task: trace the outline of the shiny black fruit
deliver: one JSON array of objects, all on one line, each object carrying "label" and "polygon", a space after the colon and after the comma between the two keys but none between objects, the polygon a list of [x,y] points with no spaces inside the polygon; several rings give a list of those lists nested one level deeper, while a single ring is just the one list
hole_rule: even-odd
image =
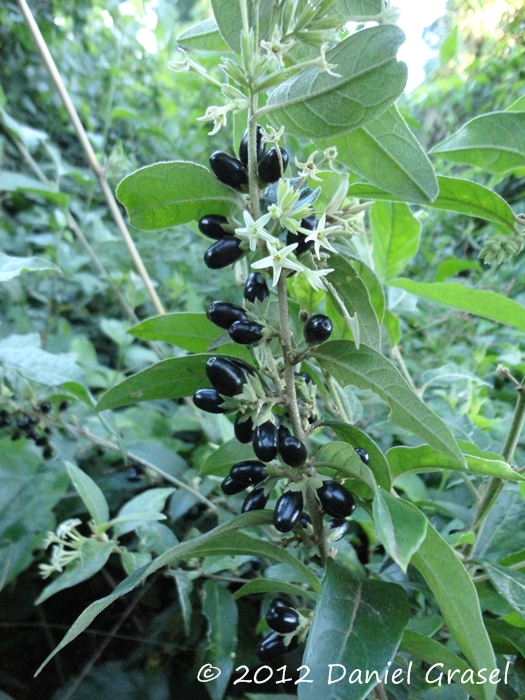
[{"label": "shiny black fruit", "polygon": [[307,529],[309,524],[311,525],[311,519],[308,513],[304,512],[300,515],[299,521],[301,525],[304,529]]},{"label": "shiny black fruit", "polygon": [[27,428],[30,424],[29,418],[30,417],[25,414],[21,414],[17,420],[17,424],[18,428],[23,429]]},{"label": "shiny black fruit", "polygon": [[241,247],[241,241],[231,235],[230,237],[221,239],[209,247],[204,254],[204,261],[207,267],[211,269],[221,269],[236,262],[245,254]]},{"label": "shiny black fruit", "polygon": [[228,330],[235,321],[248,321],[248,320],[245,310],[240,306],[227,302],[215,301],[211,303],[206,312],[207,318],[213,323],[219,327]]},{"label": "shiny black fruit", "polygon": [[209,413],[218,414],[225,413],[225,410],[220,406],[225,402],[216,389],[204,388],[196,391],[193,396],[194,405],[201,409]]},{"label": "shiny black fruit", "polygon": [[278,500],[274,509],[273,524],[279,532],[285,533],[291,531],[300,518],[303,510],[303,496],[302,492],[296,491],[286,491]]},{"label": "shiny black fruit", "polygon": [[[239,150],[239,156],[240,160],[245,167],[248,168],[248,152],[249,132],[246,130],[240,143]],[[256,142],[257,158],[258,163],[264,155],[266,148],[266,144],[262,140],[262,130],[260,126],[257,126]]]},{"label": "shiny black fruit", "polygon": [[[314,245],[314,241],[306,241],[307,234],[300,232],[295,233],[288,231],[286,238],[286,245],[291,245],[297,242],[298,246],[294,252],[295,256],[300,255],[305,252],[312,249]],[[315,215],[311,215],[301,220],[301,227],[315,232],[318,223]]]},{"label": "shiny black fruit", "polygon": [[244,298],[252,303],[254,303],[256,299],[262,302],[269,296],[269,288],[262,274],[258,272],[254,272],[249,275],[244,288]]},{"label": "shiny black fruit", "polygon": [[229,328],[229,333],[232,340],[240,344],[246,345],[250,345],[260,341],[263,338],[262,331],[264,327],[260,323],[246,321],[235,321]]},{"label": "shiny black fruit", "polygon": [[307,450],[305,445],[297,438],[290,433],[286,434],[280,432],[279,437],[279,452],[283,461],[288,465],[292,467],[298,467],[304,464],[307,458]]},{"label": "shiny black fruit", "polygon": [[249,484],[244,484],[238,481],[234,480],[231,476],[227,476],[221,483],[221,488],[224,494],[229,495],[233,495],[241,492],[247,488]]},{"label": "shiny black fruit", "polygon": [[132,482],[138,482],[142,480],[142,477],[135,467],[131,467],[128,472],[127,475],[127,481]]},{"label": "shiny black fruit", "polygon": [[255,428],[252,444],[255,455],[263,462],[269,462],[277,457],[278,449],[278,430],[274,423],[269,420]]},{"label": "shiny black fruit", "polygon": [[294,609],[285,605],[278,606],[271,606],[266,615],[266,622],[271,629],[282,634],[287,634],[296,630],[300,621],[298,612]]},{"label": "shiny black fruit", "polygon": [[[258,168],[258,173],[261,180],[268,184],[276,182],[280,179],[282,173],[277,150],[275,147],[271,147],[266,153],[259,163]],[[289,156],[286,150],[280,147],[283,169],[283,174],[286,169],[289,161]]]},{"label": "shiny black fruit", "polygon": [[329,338],[332,332],[333,326],[330,318],[322,314],[317,314],[310,317],[303,328],[303,334],[307,343],[318,344],[324,342]]},{"label": "shiny black fruit", "polygon": [[357,453],[365,465],[369,465],[370,457],[369,458],[369,454],[364,448],[356,447],[358,448],[354,448],[356,453]]},{"label": "shiny black fruit", "polygon": [[255,651],[257,658],[262,662],[271,662],[291,649],[284,644],[284,637],[273,631],[258,644]]},{"label": "shiny black fruit", "polygon": [[248,185],[248,177],[247,172],[242,162],[236,158],[222,151],[215,151],[210,157],[209,161],[212,172],[220,181],[227,185],[236,189],[240,189],[244,185]]},{"label": "shiny black fruit", "polygon": [[51,410],[51,403],[47,401],[43,401],[39,406],[40,410],[44,413],[49,413]]},{"label": "shiny black fruit", "polygon": [[335,530],[335,536],[332,536],[332,541],[337,541],[343,538],[350,531],[351,527],[350,522],[344,519],[334,518],[329,521],[329,525],[330,529]]},{"label": "shiny black fruit", "polygon": [[223,224],[228,224],[228,220],[226,217],[219,215],[205,215],[199,220],[198,225],[199,230],[207,237],[216,240],[220,240],[231,235],[225,231],[222,227]]},{"label": "shiny black fruit", "polygon": [[210,357],[206,363],[206,374],[212,385],[219,393],[225,396],[232,397],[241,393],[246,382],[246,373],[236,364],[224,357]]},{"label": "shiny black fruit", "polygon": [[268,501],[269,496],[265,494],[264,488],[260,487],[255,489],[248,495],[244,501],[242,508],[242,513],[255,510],[260,510],[264,509]]},{"label": "shiny black fruit", "polygon": [[313,379],[309,373],[302,371],[304,372],[295,373],[295,376],[302,377],[305,381],[308,384],[313,383]]},{"label": "shiny black fruit", "polygon": [[230,473],[231,478],[241,484],[245,484],[246,486],[257,485],[264,481],[267,477],[267,473],[264,464],[255,460],[247,460],[239,462],[232,466]]},{"label": "shiny black fruit", "polygon": [[326,514],[334,518],[345,518],[351,515],[355,509],[356,505],[353,497],[342,485],[335,481],[329,480],[323,482],[322,486],[316,490],[322,506]]},{"label": "shiny black fruit", "polygon": [[238,413],[235,420],[234,425],[234,433],[237,440],[243,444],[247,444],[251,442],[253,438],[254,430],[253,421],[251,417],[245,420],[242,420],[242,414]]}]

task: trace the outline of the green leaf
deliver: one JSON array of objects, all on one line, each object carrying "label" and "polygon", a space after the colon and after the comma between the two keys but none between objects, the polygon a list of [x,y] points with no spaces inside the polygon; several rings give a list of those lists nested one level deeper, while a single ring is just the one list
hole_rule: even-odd
[{"label": "green leaf", "polygon": [[96,525],[101,525],[109,521],[109,507],[103,493],[96,483],[82,470],[70,462],[66,462],[66,467],[69,475],[74,486],[85,505],[93,520]]},{"label": "green leaf", "polygon": [[[222,36],[227,43],[234,52],[240,53],[240,39],[243,26],[241,8],[241,2],[244,0],[211,0],[212,9],[219,29]],[[273,31],[273,15],[275,0],[260,0],[259,5],[259,40],[266,38],[269,32]],[[248,12],[249,27],[255,29],[257,18],[255,12],[255,3],[247,2]]]},{"label": "green leaf", "polygon": [[396,498],[380,488],[376,493],[373,503],[373,518],[380,538],[387,552],[405,573],[409,563],[414,553],[418,550],[425,538],[428,520],[420,510],[410,503],[399,498]]},{"label": "green leaf", "polygon": [[422,438],[426,442],[444,454],[464,464],[465,460],[450,430],[438,416],[426,406],[412,390],[399,372],[389,360],[373,349],[362,345],[358,351],[352,341],[343,340],[324,343],[312,353],[323,369],[327,370],[343,386],[353,384],[359,388],[371,390],[390,405],[392,422]]},{"label": "green leaf", "polygon": [[257,578],[245,584],[238,590],[234,594],[234,599],[238,599],[246,595],[265,593],[269,592],[274,593],[288,594],[294,596],[301,597],[316,601],[318,597],[315,593],[305,590],[297,585],[285,582],[266,579],[262,578]]},{"label": "green leaf", "polygon": [[478,559],[488,560],[498,562],[507,557],[525,550],[525,529],[523,525],[525,518],[525,504],[518,486],[514,484],[506,484],[504,488],[489,513],[477,541],[473,555]]},{"label": "green leaf", "polygon": [[392,347],[394,347],[398,345],[401,339],[401,327],[399,318],[395,315],[388,309],[387,309],[385,313],[384,320],[384,325],[387,330],[390,340]]},{"label": "green leaf", "polygon": [[192,608],[190,596],[193,586],[193,582],[185,571],[170,570],[169,573],[174,579],[176,583],[178,598],[182,614],[186,636],[188,637],[190,633],[190,628]]},{"label": "green leaf", "polygon": [[323,425],[327,426],[333,430],[340,439],[349,444],[354,448],[359,447],[366,449],[369,454],[370,458],[369,468],[373,474],[378,485],[385,490],[390,491],[392,479],[389,466],[385,456],[376,444],[366,433],[355,426],[340,422],[334,421],[323,421]]},{"label": "green leaf", "polygon": [[207,475],[211,474],[222,477],[227,475],[233,464],[239,461],[250,459],[254,459],[253,449],[251,443],[247,444],[240,443],[237,439],[232,439],[222,445],[211,454],[206,460],[201,469],[201,473]]},{"label": "green leaf", "polygon": [[[359,325],[360,341],[379,350],[381,345],[380,328],[377,316],[372,304],[368,290],[364,282],[351,264],[343,257],[339,255],[331,255],[329,265],[334,271],[328,275],[328,280],[332,284],[350,315],[357,314],[357,321]],[[339,305],[335,298],[330,294],[339,313],[341,313]]]},{"label": "green leaf", "polygon": [[[496,668],[496,662],[487,632],[484,626],[477,594],[473,583],[464,566],[450,547],[429,523],[425,540],[412,558],[412,563],[422,574],[435,597],[444,619],[454,639],[474,670]],[[486,700],[492,700],[495,696],[496,686],[483,686]]]},{"label": "green leaf", "polygon": [[355,482],[361,482],[367,485],[368,489],[365,497],[371,497],[376,492],[377,488],[374,476],[369,467],[365,465],[353,447],[345,442],[333,441],[322,446],[315,456],[315,465],[319,467],[330,465],[340,473],[346,477],[345,481],[349,482],[348,487],[350,491],[356,491],[353,487]]},{"label": "green leaf", "polygon": [[28,257],[24,258],[18,257],[12,257],[0,252],[0,282],[5,282],[22,274],[22,272],[27,272],[45,270],[54,270],[60,272],[60,268],[51,262],[37,257]]},{"label": "green leaf", "polygon": [[449,33],[445,38],[442,43],[439,50],[439,58],[442,65],[444,65],[452,59],[456,53],[458,46],[458,41],[459,37],[457,24]]},{"label": "green leaf", "polygon": [[378,201],[372,207],[370,213],[371,230],[373,239],[373,256],[376,273],[381,281],[390,280],[398,276],[418,251],[421,232],[421,223],[415,218],[406,204]]},{"label": "green leaf", "polygon": [[445,674],[449,671],[460,670],[460,674],[453,674],[454,681],[459,685],[476,700],[486,700],[485,690],[474,683],[460,683],[461,674],[468,672],[469,668],[468,664],[447,647],[432,639],[416,632],[406,630],[400,645],[400,651],[410,654],[424,661],[429,665],[442,664],[438,670]]},{"label": "green leaf", "polygon": [[[385,112],[362,127],[328,142],[324,139],[314,138],[318,145],[325,148],[329,145],[337,146],[338,153],[337,160],[368,181],[374,185],[353,184],[349,191],[349,196],[361,196],[353,193],[355,188],[375,189],[373,185],[388,192],[385,199],[398,197],[400,201],[428,204],[434,200],[438,194],[438,187],[434,170],[426,154],[394,104]],[[364,196],[361,198],[377,198]]]},{"label": "green leaf", "polygon": [[200,22],[181,33],[177,38],[178,43],[187,48],[192,49],[208,51],[219,51],[221,52],[228,51],[228,46],[220,34],[217,24],[214,19],[207,19]]},{"label": "green leaf", "polygon": [[482,562],[484,568],[495,588],[516,611],[523,617],[525,617],[525,575],[509,568],[486,562]]},{"label": "green leaf", "polygon": [[131,335],[145,340],[162,341],[176,346],[193,353],[202,353],[207,351],[212,343],[216,340],[220,332],[216,325],[209,321],[204,313],[177,312],[149,318],[135,326],[128,331]]},{"label": "green leaf", "polygon": [[83,611],[58,645],[48,656],[34,675],[38,675],[51,659],[63,648],[72,641],[87,628],[98,615],[117,599],[135,589],[143,580],[156,571],[179,560],[193,555],[194,551],[204,544],[220,540],[226,533],[258,525],[269,524],[272,520],[272,513],[268,510],[247,512],[192,540],[181,543],[159,556],[149,564],[136,571],[119,584],[111,594],[94,602]]},{"label": "green leaf", "polygon": [[[314,682],[299,685],[299,700],[363,700],[377,683],[393,660],[409,617],[409,605],[406,592],[399,585],[377,581],[356,579],[332,560],[328,558],[325,578],[308,639],[303,662],[311,671],[309,676]],[[340,664],[349,671],[362,670],[362,684],[354,681],[351,685],[346,678],[340,683],[326,684],[331,664]],[[335,666],[333,670],[333,681],[341,675],[342,668]],[[367,682],[365,678],[365,669],[377,671]]]},{"label": "green leaf", "polygon": [[210,212],[226,216],[239,201],[235,191],[218,181],[206,167],[191,162],[179,161],[157,163],[144,167],[125,177],[117,187],[117,197],[126,208],[132,225],[136,228],[149,231],[164,229],[199,219]]},{"label": "green leaf", "polygon": [[206,687],[213,700],[222,700],[227,688],[234,664],[234,659],[237,642],[237,633],[238,613],[237,606],[229,590],[209,579],[204,586],[203,611],[208,620],[208,630],[207,634],[209,646],[204,658],[204,663],[208,663],[221,670],[221,674],[213,680],[207,683]]},{"label": "green leaf", "polygon": [[523,95],[523,96],[519,98],[513,103],[508,107],[507,107],[505,111],[509,112],[514,111],[525,111],[525,95]]},{"label": "green leaf", "polygon": [[460,130],[433,148],[430,152],[453,162],[476,166],[492,173],[501,174],[525,166],[525,112],[496,112],[476,117],[463,126]]},{"label": "green leaf", "polygon": [[72,587],[90,578],[103,568],[112,553],[114,546],[114,542],[103,542],[93,539],[85,539],[79,548],[80,558],[69,564],[63,573],[46,586],[35,602],[36,605],[40,604],[59,591]]},{"label": "green leaf", "polygon": [[192,395],[197,389],[211,386],[205,374],[206,361],[212,355],[204,354],[173,358],[156,363],[148,368],[130,377],[111,389],[103,395],[96,407],[97,412],[139,402],[165,398],[180,398]]},{"label": "green leaf", "polygon": [[146,514],[156,514],[161,512],[165,506],[166,500],[175,490],[174,488],[153,488],[145,491],[127,502],[118,512],[117,518],[139,516],[138,520],[131,520],[121,521],[115,524],[114,529],[115,536],[118,537],[129,532],[136,530],[144,521],[140,516]]},{"label": "green leaf", "polygon": [[394,480],[404,473],[411,472],[427,472],[445,469],[470,472],[514,481],[523,481],[524,477],[516,472],[500,457],[493,453],[483,453],[473,444],[463,441],[459,441],[459,445],[466,459],[466,467],[457,461],[444,455],[433,448],[426,445],[415,447],[398,446],[390,449],[386,455]]},{"label": "green leaf", "polygon": [[70,198],[66,195],[56,190],[53,186],[43,183],[36,179],[32,178],[20,173],[10,172],[4,170],[0,170],[0,192],[22,192],[22,193],[42,196],[50,201],[62,206],[67,206]]},{"label": "green leaf", "polygon": [[288,132],[298,136],[314,138],[332,136],[356,129],[385,111],[402,93],[406,83],[407,73],[406,64],[396,61],[396,53],[405,36],[397,26],[383,25],[364,29],[346,38],[326,54],[326,61],[336,64],[336,71],[342,77],[334,77],[316,67],[303,70],[277,87],[271,94],[266,107],[262,111],[269,114],[274,122],[285,127]]},{"label": "green leaf", "polygon": [[525,331],[525,308],[517,302],[499,294],[489,291],[473,289],[465,285],[457,283],[421,283],[409,279],[401,278],[388,283],[391,286],[397,287],[417,296],[439,303],[445,306],[486,318],[493,321],[517,328]]},{"label": "green leaf", "polygon": [[449,278],[454,277],[460,272],[464,270],[474,270],[480,273],[484,270],[478,261],[472,260],[461,260],[452,255],[452,257],[440,263],[436,273],[435,282],[442,282]]},{"label": "green leaf", "polygon": [[382,0],[339,0],[336,10],[336,15],[342,15],[349,21],[356,21],[376,15],[382,12],[383,6]]}]

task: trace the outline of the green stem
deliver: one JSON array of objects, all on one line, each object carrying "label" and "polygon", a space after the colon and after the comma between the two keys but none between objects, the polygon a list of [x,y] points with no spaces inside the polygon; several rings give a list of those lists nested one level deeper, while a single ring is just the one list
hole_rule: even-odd
[{"label": "green stem", "polygon": [[330,549],[326,539],[323,522],[323,512],[318,502],[312,487],[309,483],[306,488],[306,503],[309,514],[311,518],[314,531],[315,540],[318,547],[322,563],[325,565],[327,560],[330,556]]},{"label": "green stem", "polygon": [[257,94],[250,91],[250,104],[248,114],[248,168],[249,194],[252,217],[256,220],[260,217],[260,193],[258,181],[257,142],[257,119],[256,115],[258,103],[258,98]]},{"label": "green stem", "polygon": [[327,373],[323,373],[327,382],[328,387],[331,393],[340,418],[344,423],[352,424],[353,422],[347,414],[340,397],[334,382],[333,378]]}]

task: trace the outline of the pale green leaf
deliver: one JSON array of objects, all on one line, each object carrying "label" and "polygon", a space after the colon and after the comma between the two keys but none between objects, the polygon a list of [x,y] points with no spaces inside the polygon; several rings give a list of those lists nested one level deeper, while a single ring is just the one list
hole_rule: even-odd
[{"label": "pale green leaf", "polygon": [[525,95],[523,95],[523,96],[519,98],[506,109],[505,111],[509,112],[514,111],[525,111]]},{"label": "pale green leaf", "polygon": [[391,286],[398,287],[410,293],[455,309],[486,318],[493,321],[517,328],[525,331],[525,308],[517,302],[494,292],[474,289],[460,283],[421,283],[409,279],[401,278],[387,283]]},{"label": "pale green leaf", "polygon": [[273,91],[263,112],[269,114],[272,121],[285,127],[291,134],[315,139],[322,136],[332,136],[350,131],[373,119],[387,109],[403,91],[407,75],[406,65],[396,61],[396,53],[405,36],[397,26],[383,25],[364,29],[346,38],[326,54],[327,62],[337,64],[336,72],[342,77],[334,77],[316,67],[306,69],[284,82]]},{"label": "pale green leaf", "polygon": [[353,342],[343,340],[324,343],[313,352],[313,356],[317,359],[322,368],[329,372],[343,386],[353,384],[359,388],[371,390],[388,403],[391,409],[391,418],[392,422],[417,435],[440,452],[464,464],[465,460],[450,430],[440,418],[424,404],[418,396],[414,393],[400,373],[388,359],[374,349],[363,345],[357,351]]},{"label": "pale green leaf", "polygon": [[177,38],[178,43],[187,48],[208,51],[228,51],[228,46],[220,34],[217,24],[214,19],[207,19],[200,22],[181,33]]},{"label": "pale green leaf", "polygon": [[486,562],[483,562],[483,566],[491,581],[496,589],[505,599],[521,616],[525,618],[525,575],[518,571],[514,571],[509,568]]},{"label": "pale green leaf", "polygon": [[218,181],[208,169],[195,163],[183,161],[160,162],[142,168],[124,178],[117,187],[117,197],[126,208],[132,225],[136,228],[149,231],[164,229],[189,222],[193,220],[197,221],[203,216],[210,213],[228,216],[233,207],[239,204],[238,196],[235,191]]},{"label": "pale green leaf", "polygon": [[0,252],[0,282],[5,282],[13,278],[18,276],[24,272],[28,272],[44,270],[52,270],[60,272],[60,268],[53,263],[38,257],[25,257],[27,258],[9,256]]},{"label": "pale green leaf", "polygon": [[409,502],[395,497],[382,489],[378,489],[373,502],[373,517],[378,534],[387,552],[405,573],[412,556],[420,547],[426,535],[428,521],[421,511]]},{"label": "pale green leaf", "polygon": [[418,251],[421,232],[421,223],[415,218],[406,204],[378,201],[372,207],[370,213],[371,230],[373,239],[373,255],[376,273],[382,281],[393,279],[399,275]]},{"label": "pale green leaf", "polygon": [[492,173],[502,174],[525,166],[525,112],[505,111],[507,112],[494,112],[476,117],[463,126],[460,130],[433,148],[430,152],[453,162],[466,164],[479,167]]},{"label": "pale green leaf", "polygon": [[51,185],[46,184],[23,174],[0,170],[0,192],[21,192],[27,194],[38,195],[43,197],[62,206],[67,206],[70,197],[58,191]]},{"label": "pale green leaf", "polygon": [[349,21],[359,21],[365,18],[370,18],[379,14],[383,8],[383,0],[339,0],[336,9],[336,14],[344,16]]},{"label": "pale green leaf", "polygon": [[82,470],[70,462],[66,462],[67,471],[75,488],[83,501],[96,526],[109,522],[109,507],[103,493],[97,484]]},{"label": "pale green leaf", "polygon": [[[118,512],[117,518],[121,518],[125,517],[130,519],[125,521],[121,519],[114,527],[114,534],[117,537],[132,531],[142,524],[143,520],[140,516],[145,514],[158,513],[163,510],[167,499],[175,490],[174,488],[153,488],[147,490],[128,501]],[[139,516],[136,520],[130,518],[134,516]]]}]

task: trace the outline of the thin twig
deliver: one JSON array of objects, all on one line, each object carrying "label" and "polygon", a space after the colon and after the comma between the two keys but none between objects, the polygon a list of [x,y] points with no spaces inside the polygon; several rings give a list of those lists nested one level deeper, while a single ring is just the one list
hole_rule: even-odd
[{"label": "thin twig", "polygon": [[89,163],[98,180],[111,213],[122,236],[139,274],[143,281],[155,308],[159,314],[164,314],[164,309],[124,220],[105,176],[104,170],[100,164],[92,147],[85,130],[67,90],[48,47],[26,1],[27,0],[17,0],[27,25],[65,107]]}]

